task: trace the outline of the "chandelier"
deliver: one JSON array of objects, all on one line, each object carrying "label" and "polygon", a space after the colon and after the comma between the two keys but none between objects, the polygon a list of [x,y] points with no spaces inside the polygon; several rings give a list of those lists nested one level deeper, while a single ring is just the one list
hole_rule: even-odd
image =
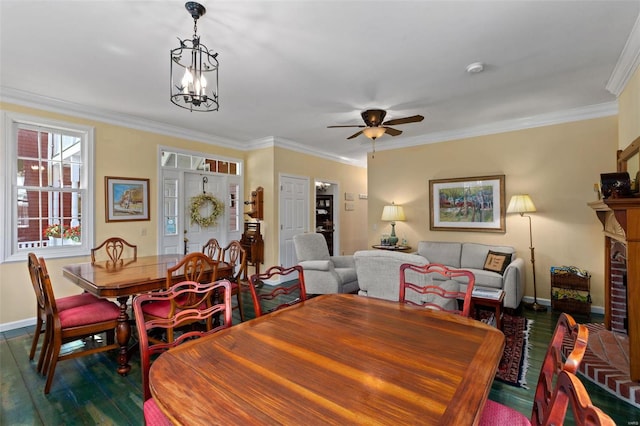
[{"label": "chandelier", "polygon": [[218,66],[217,53],[211,53],[206,46],[200,43],[200,39],[197,33],[197,20],[206,13],[205,7],[196,2],[186,2],[185,7],[194,19],[194,34],[192,39],[179,40],[180,46],[170,51],[171,65],[170,86],[171,102],[180,107],[193,111],[215,111],[219,110],[218,87]]}]

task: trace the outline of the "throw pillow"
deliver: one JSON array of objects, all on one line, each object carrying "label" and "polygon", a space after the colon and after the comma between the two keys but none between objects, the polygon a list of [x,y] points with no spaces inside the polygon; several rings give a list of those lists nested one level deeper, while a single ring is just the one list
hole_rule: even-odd
[{"label": "throw pillow", "polygon": [[507,267],[511,262],[512,254],[508,253],[504,253],[496,252],[490,250],[487,255],[484,265],[483,269],[489,271],[496,272],[502,275]]}]

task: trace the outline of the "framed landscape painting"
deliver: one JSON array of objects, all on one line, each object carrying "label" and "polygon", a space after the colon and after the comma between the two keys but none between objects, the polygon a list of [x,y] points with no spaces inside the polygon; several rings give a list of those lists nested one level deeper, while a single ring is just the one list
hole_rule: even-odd
[{"label": "framed landscape painting", "polygon": [[432,180],[429,181],[430,189],[430,230],[463,231],[496,232],[505,232],[505,210],[504,175]]},{"label": "framed landscape painting", "polygon": [[149,205],[149,179],[113,177],[106,176],[105,179],[105,192],[106,222],[123,221],[141,221],[150,220]]}]

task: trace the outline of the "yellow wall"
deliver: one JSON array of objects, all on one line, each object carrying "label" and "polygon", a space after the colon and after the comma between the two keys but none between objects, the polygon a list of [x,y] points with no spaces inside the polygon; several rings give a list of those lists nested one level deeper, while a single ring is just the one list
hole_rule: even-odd
[{"label": "yellow wall", "polygon": [[381,234],[390,232],[390,224],[379,221],[383,206],[391,201],[404,206],[407,221],[396,224],[396,233],[400,239],[406,236],[409,244],[415,247],[420,240],[448,241],[465,241],[515,246],[519,256],[526,258],[527,270],[526,296],[533,296],[532,275],[529,252],[529,235],[528,220],[517,215],[506,215],[506,233],[429,231],[429,179],[438,179],[505,174],[506,204],[513,194],[529,193],[539,211],[532,214],[533,242],[535,249],[538,298],[549,299],[550,265],[574,265],[592,272],[591,286],[594,306],[604,306],[603,236],[601,223],[587,203],[597,199],[592,185],[600,180],[600,173],[616,171],[617,117],[603,118],[394,150],[376,152],[375,158],[368,158],[368,179],[369,197],[368,232],[369,244],[378,243]]},{"label": "yellow wall", "polygon": [[640,69],[637,69],[618,98],[619,136],[618,149],[623,150],[631,143],[640,136],[640,120],[637,118],[640,117]]},{"label": "yellow wall", "polygon": [[[265,237],[265,267],[277,263],[278,244],[277,199],[276,186],[279,172],[310,176],[312,180],[318,175],[341,182],[343,189],[366,194],[366,172],[364,168],[359,168],[289,151],[285,149],[266,148],[247,152],[103,123],[0,102],[0,109],[95,127],[95,186],[93,193],[95,200],[95,241],[100,242],[110,236],[121,236],[137,244],[140,256],[155,254],[157,250],[157,214],[151,209],[151,221],[144,222],[105,223],[103,214],[105,208],[104,176],[116,176],[149,178],[152,209],[156,202],[158,167],[158,146],[167,146],[189,151],[209,153],[215,156],[231,157],[245,160],[245,200],[250,199],[250,192],[260,185],[265,189],[265,219],[261,229]],[[35,314],[35,299],[29,280],[25,262],[0,264],[0,325],[32,318]],[[361,242],[366,242],[366,222],[355,220],[353,215],[343,215],[341,246],[344,250],[355,251]],[[78,292],[78,288],[62,276],[61,269],[64,264],[88,261],[87,257],[52,259],[47,261],[57,297],[61,297]],[[366,213],[366,207],[359,210],[361,215]]]}]

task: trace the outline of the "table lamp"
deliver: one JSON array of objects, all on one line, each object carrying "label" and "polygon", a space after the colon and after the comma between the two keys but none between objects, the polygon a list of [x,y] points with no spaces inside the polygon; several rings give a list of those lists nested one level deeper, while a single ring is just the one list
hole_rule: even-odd
[{"label": "table lamp", "polygon": [[405,221],[405,216],[404,211],[402,206],[396,205],[392,202],[392,204],[384,207],[382,215],[381,220],[386,221],[390,221],[392,229],[391,234],[389,240],[390,245],[394,246],[397,245],[398,239],[395,233],[395,221]]},{"label": "table lamp", "polygon": [[519,195],[513,195],[510,200],[509,204],[507,208],[507,213],[519,213],[521,217],[526,217],[529,219],[530,249],[533,279],[534,293],[534,302],[526,306],[535,311],[546,311],[547,308],[537,302],[536,272],[535,271],[535,257],[534,253],[535,249],[532,242],[532,232],[531,219],[530,215],[525,215],[525,213],[536,212],[535,205],[528,194],[521,194]]}]

